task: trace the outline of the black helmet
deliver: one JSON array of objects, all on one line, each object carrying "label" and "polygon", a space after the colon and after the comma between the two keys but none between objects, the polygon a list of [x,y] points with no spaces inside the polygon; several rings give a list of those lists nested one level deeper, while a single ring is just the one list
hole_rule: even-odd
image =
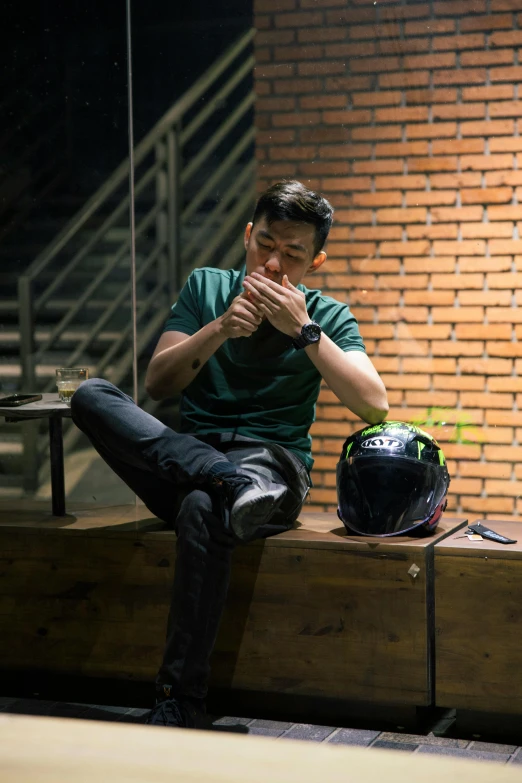
[{"label": "black helmet", "polygon": [[446,496],[450,481],[443,453],[434,438],[414,425],[398,421],[388,421],[357,431],[345,441],[337,468],[338,515],[350,534],[381,536],[390,536],[409,532],[415,529],[415,534],[427,534],[433,532],[446,505]]}]

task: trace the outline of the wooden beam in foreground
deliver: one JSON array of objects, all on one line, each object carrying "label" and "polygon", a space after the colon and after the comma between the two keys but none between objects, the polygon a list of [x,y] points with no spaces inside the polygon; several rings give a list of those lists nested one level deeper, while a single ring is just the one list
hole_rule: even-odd
[{"label": "wooden beam in foreground", "polygon": [[109,780],[113,783],[288,783],[404,783],[410,781],[460,783],[513,783],[520,780],[520,771],[494,763],[407,754],[403,752],[309,743],[298,741],[243,736],[224,732],[206,732],[101,722],[26,716],[2,715],[0,719],[0,780],[10,783],[81,783]]}]

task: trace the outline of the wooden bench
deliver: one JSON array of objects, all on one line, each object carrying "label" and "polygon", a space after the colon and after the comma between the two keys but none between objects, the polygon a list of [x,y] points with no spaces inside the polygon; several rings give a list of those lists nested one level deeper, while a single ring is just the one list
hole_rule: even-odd
[{"label": "wooden bench", "polygon": [[522,577],[522,522],[500,521],[491,519],[483,523],[500,534],[517,540],[517,544],[505,545],[487,540],[469,541],[460,530],[435,545],[436,701],[437,705],[472,711],[522,715]]},{"label": "wooden bench", "polygon": [[432,538],[393,538],[385,539],[350,537],[334,514],[303,514],[301,520],[303,527],[238,551],[226,610],[213,661],[213,685],[235,689],[320,697],[377,704],[428,706],[433,702],[433,548],[435,543],[465,523],[463,519],[445,518]]},{"label": "wooden bench", "polygon": [[[433,703],[433,546],[465,524],[465,519],[444,518],[432,538],[349,538],[335,514],[302,514],[299,528],[273,538],[240,547],[235,552],[230,593],[212,664],[212,684],[215,689],[325,698],[376,704],[428,706]],[[99,509],[83,507],[63,518],[51,517],[44,511],[11,512],[0,509],[1,592],[0,597],[0,669],[22,672],[36,669],[56,673],[152,682],[161,659],[174,566],[175,534],[158,528],[158,521],[134,506]]]}]

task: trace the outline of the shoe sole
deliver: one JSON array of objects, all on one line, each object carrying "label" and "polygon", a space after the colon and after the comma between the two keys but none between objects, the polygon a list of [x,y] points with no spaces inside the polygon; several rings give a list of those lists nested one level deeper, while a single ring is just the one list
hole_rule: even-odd
[{"label": "shoe sole", "polygon": [[282,487],[266,492],[260,492],[257,487],[253,487],[244,492],[234,504],[231,510],[230,520],[231,526],[234,531],[239,537],[243,537],[246,527],[250,533],[256,528],[261,526],[268,521],[279,508],[286,493],[286,488]]}]

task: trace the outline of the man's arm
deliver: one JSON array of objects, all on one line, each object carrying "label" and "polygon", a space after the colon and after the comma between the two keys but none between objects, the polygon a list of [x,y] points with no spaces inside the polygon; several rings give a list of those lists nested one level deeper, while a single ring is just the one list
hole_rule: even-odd
[{"label": "man's arm", "polygon": [[150,397],[155,400],[159,400],[173,396],[188,386],[197,375],[205,363],[224,342],[227,338],[223,336],[216,320],[205,326],[192,336],[173,331],[165,332],[161,335],[148,367],[145,380],[145,388]]},{"label": "man's arm", "polygon": [[319,342],[305,347],[305,351],[330,388],[343,404],[363,420],[372,424],[378,423],[384,420],[389,410],[385,386],[369,358],[364,352],[355,350],[345,352],[334,343],[328,336],[323,333]]},{"label": "man's arm", "polygon": [[[307,354],[323,378],[342,403],[363,420],[373,424],[384,420],[389,410],[385,386],[367,355],[361,351],[352,351],[344,352],[324,332],[318,343],[305,347]],[[253,297],[260,310],[277,329],[294,338],[300,334],[302,326],[311,320],[307,312],[305,295],[291,284],[285,276],[282,286],[254,273],[246,278],[243,284]]]},{"label": "man's arm", "polygon": [[155,401],[170,397],[183,390],[193,381],[204,365],[228,338],[249,336],[257,330],[262,318],[257,307],[247,297],[245,293],[234,299],[228,310],[221,316],[204,326],[191,336],[175,331],[166,332],[162,334],[147,369],[145,384],[146,391]]}]

